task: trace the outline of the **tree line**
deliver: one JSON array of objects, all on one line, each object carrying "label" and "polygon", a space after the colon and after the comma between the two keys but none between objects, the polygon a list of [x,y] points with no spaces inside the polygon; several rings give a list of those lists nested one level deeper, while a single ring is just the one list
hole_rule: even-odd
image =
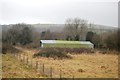
[{"label": "tree line", "polygon": [[94,27],[93,28],[94,24],[88,24],[87,20],[76,18],[72,19],[67,19],[65,23],[65,26],[62,32],[52,32],[49,30],[44,31],[40,33],[35,31],[34,27],[32,25],[23,23],[16,24],[12,25],[12,27],[6,31],[2,31],[2,40],[3,44],[5,43],[13,45],[19,44],[22,45],[34,44],[35,46],[37,45],[38,47],[39,43],[39,40],[42,39],[49,39],[47,40],[51,39],[55,40],[59,39],[66,40],[85,41],[89,41],[93,43],[95,46],[95,48],[99,48],[114,49],[118,49],[119,44],[118,41],[119,43],[118,36],[118,32],[119,31],[115,30],[111,32],[107,32],[99,33],[99,34],[92,31]]}]

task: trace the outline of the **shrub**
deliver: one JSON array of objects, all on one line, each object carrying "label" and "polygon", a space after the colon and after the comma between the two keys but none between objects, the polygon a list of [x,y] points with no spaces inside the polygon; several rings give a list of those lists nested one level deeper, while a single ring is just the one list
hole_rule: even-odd
[{"label": "shrub", "polygon": [[40,48],[40,45],[37,43],[32,43],[22,46],[29,49],[36,49]]},{"label": "shrub", "polygon": [[60,49],[54,48],[44,48],[42,49],[41,50],[41,51],[35,54],[34,55],[33,57],[41,56],[42,57],[50,57],[56,59],[64,59],[62,58],[66,59],[64,58],[70,58],[68,59],[73,58],[69,55],[66,54],[68,53],[58,50]]},{"label": "shrub", "polygon": [[21,52],[21,51],[15,48],[11,45],[10,45],[3,43],[2,46],[2,52],[3,54],[10,53],[17,53]]}]

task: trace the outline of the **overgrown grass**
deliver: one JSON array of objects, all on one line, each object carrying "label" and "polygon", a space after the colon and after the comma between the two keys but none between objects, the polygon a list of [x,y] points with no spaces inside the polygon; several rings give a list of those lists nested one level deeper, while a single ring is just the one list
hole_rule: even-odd
[{"label": "overgrown grass", "polygon": [[52,67],[54,70],[54,74],[52,74],[56,77],[59,77],[59,71],[61,68],[62,72],[62,77],[67,78],[72,78],[74,74],[75,79],[76,78],[118,78],[118,56],[114,54],[103,54],[98,53],[94,54],[70,54],[72,57],[72,59],[69,59],[65,60],[67,59],[58,60],[54,60],[50,58],[35,58],[42,63],[43,63],[47,66],[48,65],[52,65]]},{"label": "overgrown grass", "polygon": [[[80,53],[71,53],[73,54],[64,53],[64,51],[60,51],[56,49],[52,50],[49,48],[41,50],[40,48],[39,52],[35,50],[31,49],[21,48],[18,47],[17,49],[23,50],[24,54],[28,54],[29,59],[32,59],[33,61],[37,61],[42,64],[44,63],[46,69],[52,67],[53,71],[53,77],[58,78],[60,77],[60,71],[59,73],[60,68],[62,70],[61,75],[62,73],[62,77],[67,78],[72,78],[74,74],[75,79],[76,78],[118,78],[118,55],[113,53],[117,53],[115,52],[109,52],[104,54],[97,50],[96,50],[94,54],[84,53],[78,54]],[[18,61],[12,57],[10,58],[8,58],[7,62],[5,58],[4,62],[6,65],[4,71],[5,72],[7,73],[8,71],[8,74],[2,74],[6,77],[14,77],[18,77],[19,74],[21,78],[22,76],[23,78],[27,76],[34,78],[37,74],[29,68],[30,69],[26,70],[26,66],[24,69],[24,64]],[[68,57],[65,57],[66,55],[70,57],[72,57],[72,59],[65,59]],[[11,54],[2,54],[7,57],[7,56]],[[18,66],[22,67],[22,69],[17,69],[19,68]],[[13,72],[16,71],[15,74],[15,76],[14,75],[12,72]],[[38,56],[44,56],[42,57],[36,57]],[[34,54],[34,53],[38,53],[39,54]],[[37,58],[33,58],[33,56],[35,57]],[[20,74],[23,73],[24,75]],[[35,76],[33,75],[34,73],[35,75]],[[10,60],[13,59],[12,61]],[[12,67],[11,65],[12,63]],[[18,74],[17,72],[18,70]],[[59,57],[60,56],[62,57]],[[59,59],[61,60],[58,60]],[[15,66],[17,67],[14,67]],[[30,73],[27,73],[28,72]]]},{"label": "overgrown grass", "polygon": [[3,54],[2,57],[3,61],[1,62],[3,63],[2,66],[2,71],[3,69],[2,73],[2,77],[5,78],[41,78],[40,74],[38,74],[35,72],[36,71],[32,69],[18,60],[14,57],[12,56],[10,55],[12,54]]}]

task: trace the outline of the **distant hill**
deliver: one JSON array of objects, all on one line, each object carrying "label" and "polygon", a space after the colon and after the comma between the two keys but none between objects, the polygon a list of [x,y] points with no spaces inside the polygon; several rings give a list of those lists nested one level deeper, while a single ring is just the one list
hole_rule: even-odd
[{"label": "distant hill", "polygon": [[[64,24],[33,24],[33,25],[39,33],[40,32],[50,29],[49,30],[52,32],[59,32],[63,30],[65,26]],[[92,31],[98,33],[102,32],[111,31],[117,30],[117,27],[107,26],[94,24],[94,26],[92,26],[92,27]],[[90,31],[91,29],[87,29]],[[89,24],[88,27],[89,28]]]},{"label": "distant hill", "polygon": [[2,26],[2,30],[7,30],[13,26],[11,25],[0,25]]},{"label": "distant hill", "polygon": [[93,29],[92,31],[98,33],[105,32],[109,32],[114,31],[118,29],[117,27],[107,26],[102,25],[94,24]]},{"label": "distant hill", "polygon": [[64,24],[33,24],[34,28],[36,28],[37,31],[40,32],[44,31],[49,30],[52,32],[61,32],[63,30],[64,26]]},{"label": "distant hill", "polygon": [[[35,29],[37,32],[42,32],[43,31],[50,30],[52,32],[60,32],[64,29],[65,25],[63,24],[31,24]],[[90,31],[91,29],[93,32],[100,33],[101,31],[104,32],[109,31],[113,31],[119,29],[117,27],[107,26],[102,25],[94,24],[95,25],[91,27],[93,28],[88,30]],[[2,25],[2,30],[8,30],[11,26],[12,28],[12,24],[8,25]],[[89,28],[89,25],[88,26]]]}]

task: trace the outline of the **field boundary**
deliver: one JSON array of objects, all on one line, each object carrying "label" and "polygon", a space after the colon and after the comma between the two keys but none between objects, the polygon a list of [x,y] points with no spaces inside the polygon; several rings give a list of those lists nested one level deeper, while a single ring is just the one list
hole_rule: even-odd
[{"label": "field boundary", "polygon": [[[34,69],[36,72],[37,73],[41,74],[41,76],[49,78],[64,78],[62,69],[57,69],[57,70],[52,67],[53,66],[48,66],[45,64],[38,61],[36,61],[32,59],[30,59],[27,55],[19,54],[13,54],[11,55],[25,64],[32,69]],[[73,73],[73,76],[70,78],[74,78],[72,79],[74,80],[75,77]]]}]

